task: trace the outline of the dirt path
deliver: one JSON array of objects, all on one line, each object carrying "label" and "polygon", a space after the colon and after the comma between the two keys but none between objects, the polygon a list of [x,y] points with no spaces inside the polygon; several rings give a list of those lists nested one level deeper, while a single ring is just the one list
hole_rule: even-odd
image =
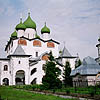
[{"label": "dirt path", "polygon": [[26,91],[36,93],[47,95],[52,95],[57,96],[62,98],[71,99],[84,100],[93,100],[95,99],[90,99],[78,97],[71,96],[63,95],[59,95],[55,93],[54,94],[52,93],[41,92],[37,91],[33,91],[20,89],[15,89],[17,90]]}]

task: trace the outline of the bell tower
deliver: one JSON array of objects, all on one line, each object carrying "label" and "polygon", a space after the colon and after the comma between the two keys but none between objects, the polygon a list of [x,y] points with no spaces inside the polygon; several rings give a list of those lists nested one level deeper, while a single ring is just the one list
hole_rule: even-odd
[{"label": "bell tower", "polygon": [[100,36],[98,40],[99,42],[96,46],[98,50],[98,57],[95,59],[98,63],[100,66]]},{"label": "bell tower", "polygon": [[100,57],[100,36],[98,40],[99,42],[96,46],[98,49],[98,57]]}]

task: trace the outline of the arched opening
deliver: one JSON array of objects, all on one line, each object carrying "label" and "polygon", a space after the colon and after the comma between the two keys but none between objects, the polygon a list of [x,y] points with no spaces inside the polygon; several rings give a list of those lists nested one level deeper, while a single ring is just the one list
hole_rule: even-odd
[{"label": "arched opening", "polygon": [[9,85],[9,79],[8,78],[4,78],[3,81],[3,85]]},{"label": "arched opening", "polygon": [[20,70],[16,72],[15,81],[17,86],[18,85],[24,85],[25,83],[25,72],[22,70]]},{"label": "arched opening", "polygon": [[37,68],[35,68],[31,70],[31,75],[33,75],[37,70]]},{"label": "arched opening", "polygon": [[49,60],[49,55],[45,54],[47,55],[43,55],[42,58],[42,60],[46,60],[45,61]]},{"label": "arched opening", "polygon": [[6,65],[4,65],[4,71],[8,71],[8,66]]},{"label": "arched opening", "polygon": [[47,45],[47,47],[52,48],[56,47],[54,46],[56,45],[52,42],[48,42]]},{"label": "arched opening", "polygon": [[37,80],[37,78],[34,78],[32,82],[30,83],[32,84],[36,84]]},{"label": "arched opening", "polygon": [[18,40],[18,44],[23,45],[27,45],[27,41],[23,39],[19,39],[21,40]]},{"label": "arched opening", "polygon": [[33,46],[41,47],[41,42],[38,40],[34,40],[33,42]]}]

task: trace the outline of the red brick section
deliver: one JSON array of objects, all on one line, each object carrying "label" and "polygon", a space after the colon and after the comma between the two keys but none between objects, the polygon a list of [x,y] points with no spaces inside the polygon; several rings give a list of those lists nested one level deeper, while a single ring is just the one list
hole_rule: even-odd
[{"label": "red brick section", "polygon": [[25,45],[27,45],[27,41],[23,39],[19,39],[21,40],[18,40],[18,44]]},{"label": "red brick section", "polygon": [[41,48],[41,42],[37,40],[34,40],[33,42],[33,46],[40,46]]},{"label": "red brick section", "polygon": [[56,45],[52,42],[48,42],[47,44],[47,48],[48,47],[54,48],[55,46]]},{"label": "red brick section", "polygon": [[42,55],[42,60],[46,60],[45,61],[49,60],[48,56],[49,57],[48,55],[44,55],[43,57]]}]

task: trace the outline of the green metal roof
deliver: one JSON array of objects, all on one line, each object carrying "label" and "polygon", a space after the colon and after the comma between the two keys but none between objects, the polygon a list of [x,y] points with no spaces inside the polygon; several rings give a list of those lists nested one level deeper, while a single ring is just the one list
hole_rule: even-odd
[{"label": "green metal roof", "polygon": [[16,30],[22,29],[25,30],[26,28],[26,26],[22,23],[22,19],[20,19],[20,23],[16,26]]},{"label": "green metal roof", "polygon": [[11,37],[17,37],[17,32],[15,30],[11,35]]},{"label": "green metal roof", "polygon": [[46,26],[46,22],[45,25],[41,30],[42,35],[44,33],[50,33],[50,29]]},{"label": "green metal roof", "polygon": [[36,25],[34,21],[31,19],[30,14],[29,12],[28,14],[28,18],[27,18],[25,22],[24,20],[24,26],[25,24],[26,28],[31,28],[36,29]]}]

